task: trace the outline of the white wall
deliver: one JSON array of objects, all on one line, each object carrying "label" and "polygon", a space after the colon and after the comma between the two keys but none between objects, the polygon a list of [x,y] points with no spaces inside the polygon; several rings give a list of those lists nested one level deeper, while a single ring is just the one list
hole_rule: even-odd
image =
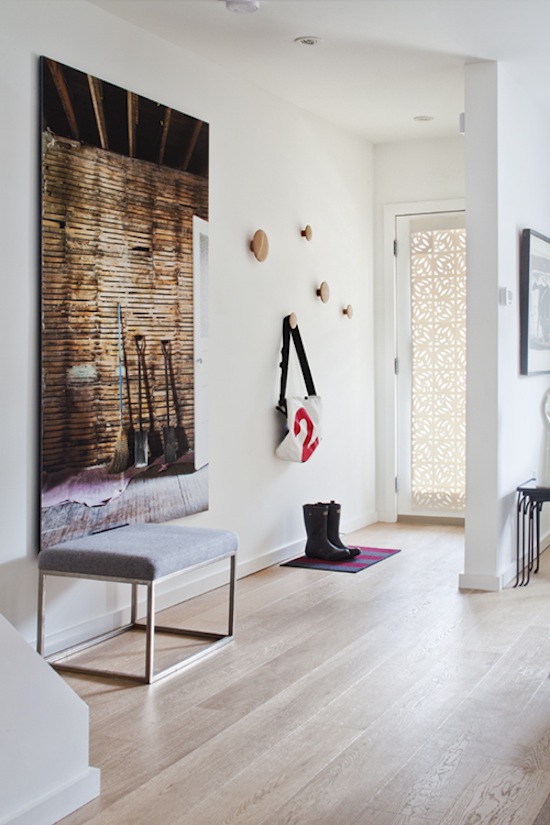
[{"label": "white wall", "polygon": [[[498,490],[499,510],[498,533],[500,550],[498,570],[509,571],[506,580],[515,567],[515,487],[534,473],[542,479],[544,452],[544,420],[542,410],[543,395],[550,386],[550,375],[524,376],[519,375],[519,266],[521,233],[524,228],[531,228],[550,237],[550,113],[542,111],[540,107],[529,95],[529,90],[518,86],[509,76],[505,67],[499,67],[499,126],[498,149],[500,173],[499,178],[499,275],[498,286],[512,288],[515,298],[512,308],[499,307],[498,349],[499,353],[498,456]],[[550,511],[546,504],[542,511],[543,532],[547,537],[550,527]]]},{"label": "white wall", "polygon": [[394,485],[395,463],[395,422],[393,416],[395,409],[395,381],[394,374],[395,340],[394,288],[391,274],[388,270],[388,243],[392,242],[385,234],[384,213],[392,205],[463,199],[465,194],[464,161],[464,140],[458,133],[457,121],[457,137],[444,140],[420,140],[376,145],[374,149],[375,186],[374,197],[375,254],[374,273],[376,364],[376,440],[377,446],[376,479],[377,510],[381,520],[394,520],[396,513],[396,499]]},{"label": "white wall", "polygon": [[2,700],[0,707],[0,825],[44,825],[55,822],[97,796],[100,788],[100,771],[88,766],[88,708],[60,676],[40,657],[29,646],[11,625],[0,615],[0,646],[3,664],[2,683]]},{"label": "white wall", "polygon": [[[515,492],[517,485],[541,469],[544,428],[541,407],[542,397],[549,384],[549,376],[519,376],[519,254],[521,230],[528,227],[550,235],[550,163],[548,157],[550,120],[529,95],[529,90],[516,85],[504,68],[495,64],[473,64],[466,68],[466,137],[468,262],[468,494],[465,565],[460,586],[499,589],[513,577],[515,570]],[[512,288],[514,299],[512,307],[498,306],[498,287]]]},{"label": "white wall", "polygon": [[[79,0],[2,0],[0,8],[1,97],[5,119],[0,139],[3,299],[0,306],[0,357],[4,395],[1,414],[4,468],[1,498],[0,609],[28,639],[34,639],[36,588],[37,449],[38,141],[38,55],[43,54],[210,122],[211,166],[210,510],[187,523],[232,528],[241,535],[240,572],[249,572],[303,548],[302,503],[333,498],[342,502],[343,528],[355,528],[375,519],[374,480],[374,407],[372,281],[372,146],[229,76],[221,70]],[[274,457],[281,322],[288,312],[296,311],[318,391],[325,403],[325,439],[317,454],[304,466],[286,464]],[[112,585],[80,582],[50,588],[53,595],[47,634],[61,633],[81,622],[91,622],[121,606]],[[264,264],[256,262],[247,245],[257,227],[268,232],[271,253]],[[314,293],[322,280],[328,280],[333,297],[323,305]],[[313,227],[313,240],[308,244],[299,234],[307,222]],[[340,310],[350,302],[355,310],[352,322]],[[289,391],[304,391],[298,381]]]}]

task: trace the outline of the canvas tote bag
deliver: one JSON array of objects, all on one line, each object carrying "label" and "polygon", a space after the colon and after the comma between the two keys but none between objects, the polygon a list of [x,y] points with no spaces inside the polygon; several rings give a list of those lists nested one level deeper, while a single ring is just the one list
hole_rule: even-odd
[{"label": "canvas tote bag", "polygon": [[[317,395],[298,326],[291,328],[289,315],[283,319],[283,337],[280,394],[277,409],[286,417],[287,433],[276,449],[276,455],[283,460],[305,463],[318,447],[321,439],[321,398]],[[308,394],[304,397],[286,397],[286,390],[291,336],[294,343]]]}]

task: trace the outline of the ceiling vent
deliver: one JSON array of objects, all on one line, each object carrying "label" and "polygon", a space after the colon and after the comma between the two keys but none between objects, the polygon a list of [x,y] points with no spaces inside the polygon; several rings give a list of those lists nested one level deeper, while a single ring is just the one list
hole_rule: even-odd
[{"label": "ceiling vent", "polygon": [[260,6],[260,0],[225,0],[227,10],[229,11],[241,13],[250,13],[258,10]]},{"label": "ceiling vent", "polygon": [[308,46],[314,46],[318,44],[322,40],[318,37],[310,36],[302,36],[294,39],[294,42],[300,44]]}]

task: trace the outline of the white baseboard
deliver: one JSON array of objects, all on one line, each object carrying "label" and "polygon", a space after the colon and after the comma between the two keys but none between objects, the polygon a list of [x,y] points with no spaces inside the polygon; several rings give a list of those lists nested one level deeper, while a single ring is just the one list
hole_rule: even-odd
[{"label": "white baseboard", "polygon": [[484,574],[469,574],[461,573],[459,576],[459,589],[464,590],[478,590],[495,592],[502,590],[502,583],[501,576],[496,576]]},{"label": "white baseboard", "polygon": [[[505,571],[498,576],[459,573],[459,589],[467,589],[491,591],[497,591],[502,589],[515,580],[517,573],[517,564],[515,560],[509,564]],[[547,550],[550,545],[550,534],[546,534],[540,541],[540,550],[541,554]]]},{"label": "white baseboard", "polygon": [[269,552],[261,556],[238,565],[238,572],[239,578],[247,576],[266,568],[279,564],[301,555],[304,553],[306,540],[304,536],[304,539],[283,546],[275,550]]},{"label": "white baseboard", "polygon": [[[228,580],[227,568],[220,565],[213,565],[197,571],[193,577],[189,576],[182,583],[164,590],[160,586],[156,595],[157,610],[162,610],[226,584]],[[117,610],[88,622],[48,636],[46,640],[46,654],[65,648],[114,629],[129,621],[129,607]],[[305,538],[278,548],[253,559],[238,563],[237,568],[237,577],[242,578],[269,567],[303,554]],[[500,576],[460,573],[459,578],[459,590],[473,590],[498,591],[512,581],[516,574],[516,567],[514,562]],[[370,512],[343,522],[341,533],[346,535],[374,523],[383,521],[395,522],[394,513]],[[541,539],[541,553],[550,546],[550,532]],[[144,601],[141,612],[141,616],[145,613]]]},{"label": "white baseboard", "polygon": [[515,560],[512,565],[511,563],[501,575],[502,588],[504,588],[514,580],[515,580],[517,573],[517,566]]},{"label": "white baseboard", "polygon": [[343,534],[347,534],[363,528],[375,523],[381,520],[376,512],[369,513],[365,513],[352,519],[341,520],[341,531]]},{"label": "white baseboard", "polygon": [[86,773],[27,806],[23,809],[0,820],[0,825],[52,825],[100,795],[100,771],[96,768],[89,768]]},{"label": "white baseboard", "polygon": [[[186,576],[182,574],[183,581],[175,585],[176,578],[158,587],[155,594],[156,611],[162,610],[227,584],[229,579],[228,562],[220,562],[197,570]],[[129,594],[127,607],[115,610],[102,616],[52,634],[48,634],[45,640],[45,655],[49,655],[63,649],[111,631],[128,623],[130,619]],[[243,578],[261,570],[288,560],[302,554],[305,546],[305,538],[264,554],[259,557],[237,564],[237,579]],[[145,595],[139,604],[138,616],[142,619],[146,612]]]},{"label": "white baseboard", "polygon": [[[201,568],[186,576],[182,573],[182,581],[174,586],[175,579],[157,588],[155,596],[156,610],[162,610],[227,584],[228,580],[228,562],[221,562]],[[115,610],[95,619],[47,636],[45,640],[45,654],[48,655],[115,629],[128,623],[130,619],[129,602],[127,607]],[[237,578],[243,578],[254,573],[303,554],[306,539],[304,538],[263,554],[253,559],[237,563]],[[378,515],[374,513],[366,513],[341,524],[342,536],[378,521]],[[145,597],[140,602],[139,617],[145,616]]]},{"label": "white baseboard", "polygon": [[[517,566],[516,559],[507,566],[507,568],[498,576],[459,573],[459,589],[467,589],[491,591],[494,592],[502,589],[515,580],[517,573]],[[550,546],[550,533],[546,533],[540,540],[540,553],[545,552]]]},{"label": "white baseboard", "polygon": [[[517,563],[515,559],[508,567],[501,577],[503,582],[503,586],[505,586],[516,580],[517,572]],[[550,546],[550,532],[540,538],[540,554],[544,553]],[[521,580],[521,573],[520,578]]]}]

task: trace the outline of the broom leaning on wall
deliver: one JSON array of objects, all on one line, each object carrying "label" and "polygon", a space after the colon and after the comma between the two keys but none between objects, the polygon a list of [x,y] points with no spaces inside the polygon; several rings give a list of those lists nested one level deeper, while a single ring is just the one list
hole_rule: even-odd
[{"label": "broom leaning on wall", "polygon": [[122,364],[122,346],[121,323],[121,309],[120,304],[117,304],[118,342],[118,367],[119,389],[119,417],[120,415],[119,429],[115,446],[113,457],[108,469],[110,474],[123,472],[127,468],[129,459],[129,449],[127,436],[123,426],[123,387]]}]

